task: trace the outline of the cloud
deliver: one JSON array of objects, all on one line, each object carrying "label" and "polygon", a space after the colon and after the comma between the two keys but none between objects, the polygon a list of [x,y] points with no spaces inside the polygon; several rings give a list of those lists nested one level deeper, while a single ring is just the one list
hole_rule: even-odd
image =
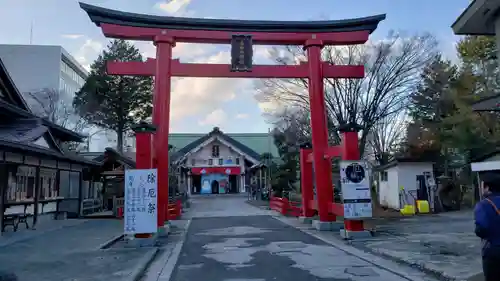
[{"label": "cloud", "polygon": [[[250,79],[220,78],[172,78],[171,99],[171,115],[172,125],[179,121],[189,117],[193,117],[197,119],[201,116],[205,116],[217,110],[221,105],[242,95],[254,94],[255,90],[254,81]],[[179,43],[173,50],[173,57],[178,58],[184,63],[190,62],[201,63],[221,63],[226,64],[230,63],[230,50],[229,46],[221,46],[206,44],[187,44]],[[74,55],[81,64],[88,69],[90,65],[102,51],[108,40],[97,41],[92,39],[87,39],[84,43]],[[134,42],[145,58],[150,57],[155,58],[156,49],[151,42]],[[268,52],[262,48],[256,48],[255,59],[256,63],[266,63]]]},{"label": "cloud", "polygon": [[192,11],[187,9],[187,8],[191,2],[191,0],[170,0],[165,3],[159,2],[154,6],[163,11],[164,11],[170,15],[175,16],[180,16],[182,17],[191,16],[195,13]]},{"label": "cloud", "polygon": [[84,36],[81,34],[65,34],[61,36],[64,38],[69,39],[78,39]]},{"label": "cloud", "polygon": [[222,125],[226,121],[228,117],[226,113],[221,109],[216,109],[207,115],[203,120],[199,121],[199,124],[203,126],[207,125],[218,126]]},{"label": "cloud", "polygon": [[241,114],[237,114],[236,117],[238,119],[245,119],[249,118],[249,114],[243,113],[239,113]]},{"label": "cloud", "polygon": [[90,70],[90,65],[93,61],[100,53],[103,49],[104,44],[97,40],[90,39],[86,39],[85,42],[78,50],[74,55],[75,58],[85,69]]}]

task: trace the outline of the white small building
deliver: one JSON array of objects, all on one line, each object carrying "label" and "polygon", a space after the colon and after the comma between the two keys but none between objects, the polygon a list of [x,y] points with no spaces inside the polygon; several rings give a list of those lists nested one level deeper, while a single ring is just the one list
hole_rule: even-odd
[{"label": "white small building", "polygon": [[415,200],[428,200],[431,206],[434,196],[435,188],[429,188],[429,182],[434,186],[433,163],[429,162],[417,162],[406,159],[398,159],[392,161],[385,165],[374,168],[375,181],[378,182],[377,189],[379,197],[378,199],[381,206],[397,210],[401,209],[403,204],[414,204]]}]

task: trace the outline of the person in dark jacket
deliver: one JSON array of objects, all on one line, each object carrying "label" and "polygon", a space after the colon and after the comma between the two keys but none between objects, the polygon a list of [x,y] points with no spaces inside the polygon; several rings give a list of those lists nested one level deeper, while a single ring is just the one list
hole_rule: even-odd
[{"label": "person in dark jacket", "polygon": [[484,271],[485,281],[500,281],[500,171],[491,171],[480,173],[480,178],[484,184],[483,192],[484,198],[475,206],[475,232],[478,237],[482,239],[483,243],[482,251],[483,273]]}]

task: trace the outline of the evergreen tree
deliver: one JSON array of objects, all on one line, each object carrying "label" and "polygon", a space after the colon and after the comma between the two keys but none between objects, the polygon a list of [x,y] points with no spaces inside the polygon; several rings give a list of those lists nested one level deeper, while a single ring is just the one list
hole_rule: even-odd
[{"label": "evergreen tree", "polygon": [[476,87],[475,94],[481,97],[498,94],[500,89],[500,69],[498,66],[497,53],[496,38],[493,36],[465,36],[457,45],[458,56],[464,69],[474,75],[476,79],[475,84]]},{"label": "evergreen tree", "polygon": [[410,157],[421,155],[423,151],[439,151],[443,148],[442,137],[442,122],[444,118],[453,114],[455,108],[453,90],[457,72],[457,68],[448,61],[443,60],[441,56],[437,56],[424,70],[421,76],[421,81],[417,88],[410,96],[411,103],[409,109],[410,116],[412,120],[408,127],[407,146],[409,150]]},{"label": "evergreen tree", "polygon": [[278,150],[281,160],[273,177],[273,189],[276,193],[277,196],[282,196],[284,191],[290,191],[291,187],[297,182],[297,176],[299,164],[299,151],[298,144],[292,143],[291,144],[289,135],[293,128],[289,127],[281,131],[276,129],[273,131],[274,142]]},{"label": "evergreen tree", "polygon": [[123,134],[130,130],[131,126],[150,116],[152,112],[152,91],[153,81],[151,77],[126,76],[111,76],[106,73],[106,61],[143,61],[143,57],[135,46],[123,40],[113,40],[91,66],[90,75],[81,90],[77,92],[73,101],[73,105],[76,110],[88,123],[114,131],[117,135],[117,147],[120,152],[123,148]]}]

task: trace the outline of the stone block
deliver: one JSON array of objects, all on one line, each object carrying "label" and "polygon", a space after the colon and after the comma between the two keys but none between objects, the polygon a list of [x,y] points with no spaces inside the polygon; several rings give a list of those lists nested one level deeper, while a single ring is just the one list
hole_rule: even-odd
[{"label": "stone block", "polygon": [[158,234],[153,234],[153,236],[146,238],[136,238],[132,235],[126,237],[126,240],[125,247],[130,248],[150,247],[154,247],[157,246],[157,243],[159,236]]},{"label": "stone block", "polygon": [[301,216],[298,218],[301,223],[306,224],[311,224],[313,220],[313,218],[311,217],[307,217]]},{"label": "stone block", "polygon": [[164,226],[159,228],[158,231],[158,236],[162,238],[167,237],[170,233],[170,224],[168,221]]},{"label": "stone block", "polygon": [[344,239],[348,240],[355,239],[367,239],[372,237],[372,233],[371,232],[367,230],[359,231],[354,231],[346,230],[342,228],[339,232],[340,232],[340,236]]},{"label": "stone block", "polygon": [[317,220],[313,220],[312,223],[312,225],[316,230],[321,231],[330,231],[331,229],[331,222],[326,222]]},{"label": "stone block", "polygon": [[331,231],[335,231],[335,232],[340,230],[343,229],[344,229],[344,224],[343,222],[333,221],[334,222],[330,222],[330,229]]}]

